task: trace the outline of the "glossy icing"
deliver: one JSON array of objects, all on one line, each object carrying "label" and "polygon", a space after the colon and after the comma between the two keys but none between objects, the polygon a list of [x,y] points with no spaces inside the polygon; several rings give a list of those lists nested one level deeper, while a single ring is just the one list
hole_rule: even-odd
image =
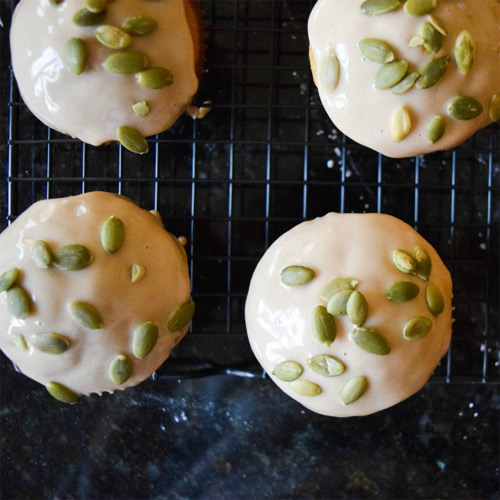
[{"label": "glossy icing", "polygon": [[[250,284],[245,313],[249,341],[255,355],[272,380],[286,393],[308,408],[321,414],[342,417],[370,414],[393,405],[417,392],[426,382],[448,348],[451,336],[452,312],[452,284],[450,274],[433,248],[407,224],[391,216],[378,214],[331,214],[300,224],[281,236],[266,252],[257,266]],[[338,277],[349,277],[359,281],[357,288],[368,301],[368,318],[363,327],[375,329],[387,339],[392,350],[386,357],[364,352],[349,337],[352,327],[346,316],[336,317],[337,333],[335,341],[328,347],[315,339],[311,330],[311,313],[316,306],[325,304],[319,297],[326,284]],[[414,276],[404,274],[397,270],[392,261],[392,250],[400,248],[411,252],[416,245],[422,246],[428,253],[432,261],[431,281],[437,285],[444,295],[445,305],[443,313],[435,317],[428,311],[425,299],[425,282]],[[322,394],[314,397],[301,396],[292,390],[289,383],[281,381],[271,374],[276,365],[285,360],[297,361],[305,369],[299,380],[309,380],[322,387]],[[342,376],[326,377],[315,373],[306,363],[307,358],[328,353],[344,362],[346,369]],[[400,304],[390,302],[385,296],[386,289],[396,281],[412,281],[420,287],[420,293],[414,300]],[[313,269],[316,274],[314,279],[302,286],[290,287],[281,283],[280,274],[282,269],[291,265],[301,265]],[[419,340],[407,341],[402,337],[402,328],[410,318],[417,315],[431,318],[434,326],[427,336]],[[361,398],[347,406],[342,405],[340,395],[343,387],[350,378],[364,374],[368,379],[368,389]]]},{"label": "glossy icing", "polygon": [[[45,385],[50,381],[62,384],[78,394],[110,392],[138,384],[146,378],[168,358],[171,350],[187,332],[187,326],[179,332],[170,332],[167,327],[167,318],[174,309],[190,299],[190,285],[186,255],[178,240],[165,230],[159,218],[140,208],[124,197],[102,192],[94,192],[78,196],[37,202],[22,214],[0,236],[1,259],[0,274],[14,267],[21,269],[20,283],[28,292],[32,301],[32,313],[24,320],[14,319],[6,307],[5,293],[0,294],[0,348],[20,369],[24,374]],[[30,255],[32,243],[39,238],[47,242],[53,251],[60,246],[75,243],[86,245],[96,257],[87,268],[76,271],[62,271],[53,266],[46,270],[36,267]],[[71,347],[62,354],[50,354],[38,351],[30,346],[28,351],[24,351],[15,344],[16,335],[21,333],[29,344],[30,336],[48,332],[60,333],[71,340]],[[158,341],[151,353],[141,360],[135,359],[131,350],[132,334],[138,325],[147,321],[154,321],[159,327]],[[67,304],[74,299],[89,302],[100,312],[104,325],[101,330],[91,330],[81,327],[73,321],[67,310]],[[115,254],[108,254],[103,250],[100,240],[100,226],[112,215],[119,217],[125,225],[125,242]],[[127,382],[117,387],[108,376],[109,363],[119,354],[124,354],[133,360],[133,374]],[[131,265],[139,262],[146,270],[144,277],[135,283],[131,283]]]},{"label": "glossy icing", "polygon": [[[359,9],[363,0],[319,0],[311,12],[308,25],[312,70],[318,85],[317,70],[324,57],[333,49],[340,63],[340,76],[337,88],[329,93],[319,84],[319,94],[324,107],[336,127],[355,141],[391,157],[405,157],[455,147],[479,129],[491,123],[488,113],[489,102],[493,94],[500,92],[500,3],[496,0],[440,0],[432,14],[448,32],[441,49],[434,57],[452,56],[442,81],[427,89],[413,87],[405,94],[395,95],[389,90],[374,89],[374,76],[382,65],[364,58],[357,45],[362,38],[377,38],[388,42],[395,50],[396,59],[406,59],[410,64],[410,71],[418,70],[432,57],[420,47],[409,47],[409,40],[419,33],[420,25],[427,20],[427,16],[414,17],[409,15],[401,8],[392,12],[373,17],[362,14]],[[475,62],[466,76],[460,74],[453,59],[453,50],[457,36],[464,28],[470,32],[476,44]],[[455,121],[448,116],[446,110],[448,102],[457,95],[471,95],[481,102],[484,111],[477,118],[467,121]],[[412,123],[411,133],[400,142],[393,141],[389,131],[390,117],[393,111],[403,105],[408,107]],[[426,137],[426,124],[437,113],[447,118],[445,135],[433,145]]]},{"label": "glossy icing", "polygon": [[[170,127],[191,102],[198,86],[198,81],[195,70],[196,55],[190,28],[187,21],[185,0],[165,0],[150,2],[139,0],[116,0],[109,2],[106,17],[102,23],[120,26],[126,18],[136,15],[149,15],[159,22],[158,28],[151,34],[133,37],[132,45],[126,49],[146,53],[150,66],[160,66],[169,69],[174,75],[173,85],[160,90],[147,89],[139,84],[134,75],[117,75],[108,73],[102,66],[103,61],[115,51],[100,44],[95,38],[94,33],[96,26],[78,27],[72,21],[73,14],[85,6],[85,0],[67,0],[56,6],[45,0],[22,0],[14,12],[10,37],[13,68],[23,100],[37,117],[50,127],[94,145],[115,140],[117,128],[124,125],[135,128],[144,136],[149,136],[163,131]],[[72,37],[83,38],[88,46],[89,58],[87,68],[81,75],[75,75],[66,67],[63,57],[65,42]],[[150,111],[146,117],[141,117],[132,112],[131,105],[144,99],[149,103]]]}]

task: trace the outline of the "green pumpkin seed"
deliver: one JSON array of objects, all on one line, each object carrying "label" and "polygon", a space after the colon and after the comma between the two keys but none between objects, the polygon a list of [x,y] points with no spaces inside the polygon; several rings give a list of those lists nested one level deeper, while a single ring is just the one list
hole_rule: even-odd
[{"label": "green pumpkin seed", "polygon": [[429,21],[436,30],[444,37],[448,35],[447,31],[445,29],[437,18],[429,14],[428,19]]},{"label": "green pumpkin seed", "polygon": [[150,353],[157,343],[159,331],[158,327],[153,321],[147,321],[138,326],[138,328],[134,331],[132,349],[134,356],[138,359],[143,359]]},{"label": "green pumpkin seed", "polygon": [[392,87],[402,80],[406,74],[408,69],[408,62],[404,60],[396,60],[386,64],[380,68],[375,77],[375,88],[380,89],[386,89]]},{"label": "green pumpkin seed", "polygon": [[374,38],[366,38],[361,40],[358,44],[359,49],[364,56],[370,60],[379,63],[388,63],[394,61],[394,53],[390,45],[386,42],[382,40]]},{"label": "green pumpkin seed", "polygon": [[419,88],[424,89],[430,88],[436,84],[442,79],[444,75],[449,61],[449,56],[444,56],[446,57],[432,59],[427,62],[420,70],[420,77],[416,84]]},{"label": "green pumpkin seed", "polygon": [[141,101],[134,103],[131,107],[132,111],[139,116],[144,117],[145,117],[149,114],[150,110],[150,108],[148,102],[144,100],[145,101]]},{"label": "green pumpkin seed", "polygon": [[55,333],[45,333],[36,335],[30,337],[30,344],[35,348],[40,351],[51,354],[60,354],[64,352],[69,348],[71,344],[70,340],[66,337],[62,335]]},{"label": "green pumpkin seed", "polygon": [[167,325],[168,329],[172,332],[176,332],[180,330],[186,326],[191,320],[194,315],[195,311],[195,303],[192,301],[188,301],[183,304],[172,311],[168,318]]},{"label": "green pumpkin seed", "polygon": [[292,361],[283,361],[278,364],[272,372],[272,374],[282,381],[290,382],[296,380],[301,375],[303,371],[303,367],[299,363]]},{"label": "green pumpkin seed", "polygon": [[67,246],[59,247],[54,253],[54,258],[53,262],[55,266],[62,270],[71,271],[81,270],[89,266],[93,262],[94,256],[88,248],[82,245],[76,244],[72,244]]},{"label": "green pumpkin seed", "polygon": [[143,70],[137,73],[136,76],[139,83],[143,86],[150,89],[161,89],[166,87],[172,85],[174,78],[172,73],[168,69],[160,67],[152,67]]},{"label": "green pumpkin seed", "polygon": [[405,93],[411,89],[419,77],[421,75],[417,72],[411,72],[406,74],[404,78],[397,84],[391,88],[391,93],[398,95]]},{"label": "green pumpkin seed", "polygon": [[421,280],[427,281],[430,275],[432,267],[432,263],[430,258],[426,250],[419,246],[416,246],[413,251],[413,256],[417,264],[416,274]]},{"label": "green pumpkin seed", "polygon": [[392,112],[390,120],[390,131],[391,137],[396,143],[406,138],[411,131],[412,124],[410,114],[405,106],[401,106]]},{"label": "green pumpkin seed", "polygon": [[282,270],[280,274],[280,278],[282,283],[288,286],[300,286],[305,284],[312,280],[315,276],[315,272],[311,269],[307,267],[297,265],[293,265],[287,267]]},{"label": "green pumpkin seed", "polygon": [[429,283],[426,290],[426,302],[428,307],[432,314],[436,316],[443,312],[444,308],[444,298],[439,288],[433,283]]},{"label": "green pumpkin seed", "polygon": [[125,231],[123,222],[117,216],[110,216],[104,223],[101,228],[100,236],[102,247],[107,253],[112,254],[118,251],[122,247],[125,237]]},{"label": "green pumpkin seed", "polygon": [[49,3],[53,5],[57,5],[61,4],[64,0],[49,0]]},{"label": "green pumpkin seed", "polygon": [[120,75],[136,73],[142,70],[146,67],[148,62],[146,56],[142,53],[130,51],[115,52],[104,61],[103,65],[106,70],[111,73]]},{"label": "green pumpkin seed", "polygon": [[366,320],[368,313],[368,305],[366,300],[363,294],[358,291],[354,291],[350,296],[347,303],[346,309],[348,318],[353,325],[357,326],[361,326]]},{"label": "green pumpkin seed", "polygon": [[311,397],[317,396],[321,394],[322,390],[320,386],[308,380],[299,379],[301,380],[295,380],[290,383],[290,387],[296,392],[301,395]]},{"label": "green pumpkin seed", "polygon": [[361,4],[360,9],[363,14],[372,16],[384,14],[400,8],[400,0],[366,0]]},{"label": "green pumpkin seed", "polygon": [[398,270],[406,274],[410,274],[415,275],[417,270],[417,263],[413,257],[407,252],[401,249],[393,250],[393,254],[392,256],[394,264]]},{"label": "green pumpkin seed", "polygon": [[123,126],[117,129],[117,137],[121,145],[128,150],[134,153],[139,154],[146,154],[149,150],[149,146],[146,139],[136,130],[127,126]]},{"label": "green pumpkin seed", "polygon": [[127,18],[123,23],[122,27],[125,31],[131,35],[136,36],[141,36],[149,34],[157,28],[158,24],[156,20],[148,16],[139,15]]},{"label": "green pumpkin seed", "polygon": [[345,366],[343,362],[337,358],[331,355],[326,354],[320,355],[307,359],[307,363],[310,368],[317,373],[323,376],[332,377],[340,375],[345,371]]},{"label": "green pumpkin seed", "polygon": [[103,45],[109,48],[114,49],[122,49],[126,48],[131,45],[132,39],[130,35],[120,28],[110,25],[100,25],[95,31],[95,35],[98,41]]},{"label": "green pumpkin seed", "polygon": [[78,395],[66,387],[60,384],[53,382],[49,382],[46,386],[47,391],[49,392],[51,396],[61,402],[69,404],[75,404],[78,399]]},{"label": "green pumpkin seed", "polygon": [[463,30],[457,38],[455,45],[454,51],[455,61],[457,65],[458,69],[461,74],[466,75],[472,66],[474,62],[475,48],[475,44],[471,34],[468,30]]},{"label": "green pumpkin seed", "polygon": [[417,297],[420,291],[419,286],[412,282],[406,281],[399,281],[390,286],[386,293],[386,298],[392,301],[392,302],[401,303],[409,301]]},{"label": "green pumpkin seed", "polygon": [[436,8],[437,4],[437,0],[406,0],[404,7],[405,12],[413,16],[422,16],[430,13]]},{"label": "green pumpkin seed", "polygon": [[14,338],[14,344],[19,348],[24,351],[26,351],[28,350],[28,346],[26,341],[23,335],[21,334],[16,334]]},{"label": "green pumpkin seed", "polygon": [[450,116],[456,120],[469,120],[475,118],[481,114],[483,110],[483,107],[479,101],[472,97],[468,96],[457,96],[448,104],[447,111]]},{"label": "green pumpkin seed", "polygon": [[65,45],[64,52],[64,59],[68,67],[74,74],[79,75],[85,70],[87,64],[88,58],[88,52],[87,47],[85,43],[81,38],[77,38],[73,37],[68,40]]},{"label": "green pumpkin seed", "polygon": [[33,244],[31,248],[31,257],[37,267],[45,270],[50,268],[53,262],[53,255],[51,250],[48,244],[44,241],[40,240],[36,240]]},{"label": "green pumpkin seed", "polygon": [[405,325],[403,329],[403,337],[407,340],[414,340],[422,338],[426,336],[430,331],[432,327],[432,322],[429,318],[421,316],[416,316],[409,320]]},{"label": "green pumpkin seed", "polygon": [[128,380],[132,374],[133,366],[132,362],[126,355],[120,354],[114,358],[111,362],[109,366],[109,377],[115,384],[120,385]]},{"label": "green pumpkin seed", "polygon": [[335,294],[343,290],[354,290],[358,284],[357,280],[350,278],[342,277],[338,277],[328,283],[323,289],[321,293],[320,297],[324,302],[328,302]]},{"label": "green pumpkin seed", "polygon": [[90,12],[95,13],[99,13],[105,11],[107,6],[107,0],[86,0],[86,7]]},{"label": "green pumpkin seed", "polygon": [[444,135],[446,124],[444,117],[440,115],[435,115],[428,123],[426,129],[427,138],[428,138],[430,142],[434,144],[436,142]]},{"label": "green pumpkin seed", "polygon": [[131,268],[131,280],[132,284],[137,282],[143,278],[146,272],[146,271],[145,267],[140,264],[133,264]]},{"label": "green pumpkin seed", "polygon": [[342,316],[347,314],[347,303],[351,294],[355,291],[351,290],[342,290],[334,295],[328,302],[327,307],[327,312],[334,316]]},{"label": "green pumpkin seed", "polygon": [[0,277],[0,292],[8,291],[15,283],[19,276],[20,270],[16,268],[13,268],[8,271],[4,272]]},{"label": "green pumpkin seed", "polygon": [[73,21],[77,26],[84,27],[96,25],[101,23],[104,19],[106,15],[106,11],[96,12],[92,12],[86,8],[82,8],[82,9],[76,12],[73,17]]},{"label": "green pumpkin seed", "polygon": [[352,338],[357,345],[362,349],[367,352],[378,355],[386,355],[390,353],[391,349],[384,337],[373,329],[357,327],[352,331]]},{"label": "green pumpkin seed", "polygon": [[500,93],[496,94],[494,94],[491,99],[489,105],[489,116],[492,122],[498,122],[500,119]]},{"label": "green pumpkin seed", "polygon": [[420,30],[422,41],[422,45],[427,52],[432,53],[437,53],[441,50],[444,38],[442,34],[431,22],[426,22],[421,26]]},{"label": "green pumpkin seed", "polygon": [[6,298],[7,308],[10,314],[16,318],[21,319],[25,319],[30,313],[31,308],[30,305],[30,299],[28,293],[19,285],[13,285],[7,290],[6,294]]},{"label": "green pumpkin seed", "polygon": [[334,52],[331,50],[321,63],[319,79],[322,86],[327,92],[333,92],[337,86],[340,73],[340,65],[338,60]]},{"label": "green pumpkin seed", "polygon": [[335,339],[337,331],[336,325],[333,316],[328,313],[326,307],[319,305],[312,311],[311,322],[312,333],[319,342],[324,343],[329,346]]},{"label": "green pumpkin seed", "polygon": [[71,301],[67,307],[68,311],[73,320],[83,327],[94,330],[103,328],[103,324],[101,316],[95,307],[88,303],[83,301]]},{"label": "green pumpkin seed", "polygon": [[425,41],[423,37],[421,36],[413,36],[410,40],[409,42],[409,46],[413,48],[415,47],[422,46],[424,45]]},{"label": "green pumpkin seed", "polygon": [[348,405],[354,402],[360,398],[365,392],[368,386],[368,382],[366,376],[358,376],[350,379],[346,384],[343,389],[341,393],[341,399],[344,405]]}]

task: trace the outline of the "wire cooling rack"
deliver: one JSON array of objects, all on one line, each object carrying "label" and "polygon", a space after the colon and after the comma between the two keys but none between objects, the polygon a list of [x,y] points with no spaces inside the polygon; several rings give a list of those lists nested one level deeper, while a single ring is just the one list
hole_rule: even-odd
[{"label": "wire cooling rack", "polygon": [[196,103],[211,102],[211,113],[201,121],[184,116],[169,131],[150,139],[150,154],[138,158],[115,144],[95,148],[48,129],[32,116],[21,100],[9,65],[8,28],[16,1],[0,0],[2,21],[0,53],[1,61],[1,229],[37,200],[71,195],[94,190],[105,190],[124,194],[145,208],[159,210],[171,232],[187,236],[193,297],[198,307],[190,332],[155,377],[192,377],[220,374],[262,376],[245,337],[244,304],[251,275],[262,253],[280,235],[301,221],[330,212],[383,212],[397,216],[415,227],[438,251],[453,274],[454,284],[455,325],[451,348],[431,380],[435,382],[462,382],[486,384],[499,383],[499,234],[500,206],[499,127],[493,124],[456,149],[421,157],[399,160],[388,159],[351,141],[335,129],[321,107],[310,73],[308,61],[307,19],[314,2],[302,0],[202,0],[208,49],[204,73]]}]

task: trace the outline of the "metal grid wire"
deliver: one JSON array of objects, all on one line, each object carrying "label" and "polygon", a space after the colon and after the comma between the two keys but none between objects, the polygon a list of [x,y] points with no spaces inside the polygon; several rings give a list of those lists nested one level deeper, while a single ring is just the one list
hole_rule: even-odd
[{"label": "metal grid wire", "polygon": [[301,0],[202,0],[208,47],[204,75],[196,102],[212,101],[212,112],[199,122],[184,115],[172,129],[150,140],[151,153],[142,157],[133,156],[116,144],[95,148],[50,130],[37,121],[21,101],[12,73],[8,71],[7,29],[16,1],[2,0],[5,29],[0,50],[8,104],[2,103],[2,126],[7,136],[2,165],[2,228],[35,201],[95,190],[105,190],[124,194],[145,208],[160,210],[170,231],[187,236],[193,294],[198,309],[190,332],[158,374],[160,378],[172,376],[203,376],[215,372],[257,377],[261,373],[245,340],[244,303],[251,275],[263,252],[278,236],[300,222],[330,212],[385,212],[399,217],[415,227],[438,251],[454,276],[456,319],[451,349],[431,380],[437,382],[499,383],[499,190],[499,125],[487,127],[455,150],[402,160],[388,159],[351,141],[334,128],[322,108],[310,74],[308,60],[307,19],[314,2]]}]

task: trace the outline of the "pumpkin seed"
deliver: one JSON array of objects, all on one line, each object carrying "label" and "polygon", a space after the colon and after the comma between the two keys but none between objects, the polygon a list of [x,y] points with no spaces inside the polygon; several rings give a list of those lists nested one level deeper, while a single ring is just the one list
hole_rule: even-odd
[{"label": "pumpkin seed", "polygon": [[343,290],[354,290],[358,284],[357,280],[350,278],[342,277],[338,277],[333,280],[326,285],[321,292],[320,297],[324,302],[328,302],[335,294]]},{"label": "pumpkin seed", "polygon": [[408,69],[408,62],[404,60],[396,60],[386,64],[380,68],[375,77],[375,88],[380,89],[386,89],[392,87],[402,80],[406,74]]},{"label": "pumpkin seed", "polygon": [[441,50],[443,42],[443,36],[440,32],[432,23],[428,22],[424,22],[420,29],[421,36],[422,40],[422,45],[427,52],[432,53],[437,53]]},{"label": "pumpkin seed", "polygon": [[79,75],[85,70],[87,64],[88,58],[88,52],[87,47],[84,41],[80,38],[73,37],[67,40],[64,49],[64,59],[68,67],[74,74]]},{"label": "pumpkin seed", "polygon": [[120,385],[128,380],[132,374],[133,366],[132,362],[126,355],[120,354],[114,358],[111,362],[109,366],[109,377],[115,384]]},{"label": "pumpkin seed", "polygon": [[345,366],[343,362],[337,358],[331,355],[326,354],[322,355],[318,355],[311,358],[307,359],[307,363],[310,368],[317,373],[324,376],[331,377],[337,376],[342,374],[345,370]]},{"label": "pumpkin seed", "polygon": [[403,329],[403,337],[407,340],[414,340],[422,338],[426,336],[430,331],[432,327],[432,322],[429,318],[421,316],[416,316],[409,320],[405,325]]},{"label": "pumpkin seed", "polygon": [[88,303],[83,301],[71,301],[67,307],[68,311],[73,320],[83,327],[94,330],[103,328],[103,324],[101,316],[95,307]]},{"label": "pumpkin seed", "polygon": [[425,42],[424,38],[421,36],[414,36],[410,39],[409,44],[409,46],[413,48],[415,47],[422,46]]},{"label": "pumpkin seed", "polygon": [[341,399],[344,405],[348,405],[354,402],[360,398],[365,392],[368,386],[368,382],[366,376],[358,376],[350,379],[346,384],[343,389],[341,393]]},{"label": "pumpkin seed", "polygon": [[297,265],[293,265],[287,267],[282,270],[280,274],[280,278],[282,283],[288,286],[300,286],[305,284],[312,280],[315,276],[315,272],[311,269],[307,267]]},{"label": "pumpkin seed", "polygon": [[471,34],[468,30],[463,30],[457,38],[455,45],[454,51],[455,61],[457,65],[459,72],[466,75],[472,66],[474,62],[475,48],[475,44]]},{"label": "pumpkin seed", "polygon": [[427,62],[420,70],[420,77],[417,81],[416,85],[422,89],[426,89],[435,85],[442,79],[444,75],[449,61],[449,56],[444,56],[446,57],[432,59]]},{"label": "pumpkin seed", "polygon": [[70,340],[66,337],[62,335],[55,333],[44,333],[40,334],[31,336],[30,340],[30,344],[35,348],[40,351],[51,354],[60,354],[64,352],[69,348],[71,344]]},{"label": "pumpkin seed", "polygon": [[73,22],[78,26],[83,27],[91,26],[99,24],[103,21],[106,15],[106,11],[96,12],[92,12],[86,8],[82,8],[74,14],[73,18]]},{"label": "pumpkin seed", "polygon": [[6,294],[6,298],[7,308],[10,314],[16,318],[21,319],[25,319],[30,313],[31,308],[30,305],[30,299],[28,294],[22,286],[18,285],[13,285],[7,290]]},{"label": "pumpkin seed", "polygon": [[430,142],[434,144],[436,142],[443,136],[446,127],[446,123],[444,117],[440,115],[435,115],[428,123],[426,129],[427,138],[428,138]]},{"label": "pumpkin seed", "polygon": [[86,7],[90,12],[97,13],[103,12],[106,9],[107,5],[107,0],[86,0]]},{"label": "pumpkin seed", "polygon": [[366,320],[368,312],[368,305],[366,300],[363,294],[358,291],[354,291],[350,296],[348,300],[346,308],[348,317],[351,323],[356,326],[361,326]]},{"label": "pumpkin seed", "polygon": [[378,355],[386,355],[390,353],[391,349],[384,337],[373,329],[357,327],[352,331],[352,338],[357,345],[362,349],[367,352]]},{"label": "pumpkin seed", "polygon": [[330,51],[326,57],[322,61],[320,69],[320,82],[324,88],[328,92],[333,92],[337,86],[340,73],[340,65],[338,60],[334,52]]},{"label": "pumpkin seed", "polygon": [[444,308],[444,298],[439,288],[433,283],[429,283],[426,290],[426,302],[428,307],[432,314],[436,316],[443,312]]},{"label": "pumpkin seed", "polygon": [[370,60],[379,63],[388,63],[394,61],[394,53],[390,45],[386,42],[382,40],[374,38],[366,38],[361,40],[358,44],[359,49],[364,56]]},{"label": "pumpkin seed", "polygon": [[474,98],[470,96],[457,96],[450,102],[447,108],[447,111],[450,116],[456,120],[469,120],[475,118],[481,114],[483,110],[483,107],[479,101]]},{"label": "pumpkin seed", "polygon": [[160,67],[151,67],[138,72],[136,76],[140,84],[145,87],[151,89],[161,89],[168,86],[172,85],[174,80],[173,75],[168,69]]},{"label": "pumpkin seed", "polygon": [[113,53],[104,61],[103,65],[108,72],[115,74],[122,74],[120,75],[136,73],[142,70],[146,67],[148,62],[146,56],[140,52],[126,51]]},{"label": "pumpkin seed", "polygon": [[290,382],[296,380],[301,375],[303,371],[303,367],[298,363],[294,361],[283,361],[278,364],[272,372],[272,374],[282,381]]},{"label": "pumpkin seed", "polygon": [[311,318],[311,325],[313,334],[318,341],[329,346],[335,339],[337,330],[334,317],[328,313],[326,307],[319,305],[313,310]]},{"label": "pumpkin seed", "polygon": [[146,35],[152,32],[157,28],[158,24],[156,20],[148,16],[140,15],[127,18],[123,23],[122,27],[125,31],[131,35],[136,36],[141,36]]},{"label": "pumpkin seed", "polygon": [[317,396],[321,394],[322,390],[320,386],[308,380],[299,379],[301,380],[295,380],[290,383],[290,387],[296,392],[301,395],[311,397]]},{"label": "pumpkin seed", "polygon": [[121,145],[128,150],[134,153],[139,154],[146,154],[149,150],[149,146],[146,139],[136,130],[131,127],[126,126],[118,127],[117,133],[117,137]]},{"label": "pumpkin seed", "polygon": [[125,235],[124,225],[120,218],[111,215],[104,223],[101,228],[100,236],[102,247],[107,253],[112,254],[118,251],[122,246],[124,241]]},{"label": "pumpkin seed", "polygon": [[327,307],[327,312],[334,316],[341,316],[347,314],[347,303],[351,294],[355,291],[351,290],[342,290],[334,295],[328,302]]},{"label": "pumpkin seed", "polygon": [[419,77],[421,75],[417,72],[411,72],[406,74],[404,78],[397,84],[391,88],[391,93],[399,95],[405,93],[411,89]]},{"label": "pumpkin seed", "polygon": [[57,248],[54,254],[54,258],[53,262],[55,266],[62,270],[70,271],[74,271],[83,269],[90,265],[94,261],[94,256],[88,248],[82,245],[76,244],[72,244]]},{"label": "pumpkin seed", "polygon": [[400,249],[398,249],[393,251],[392,259],[393,257],[393,262],[398,270],[406,274],[410,274],[415,275],[417,268],[417,264],[414,258],[407,252]]},{"label": "pumpkin seed", "polygon": [[133,335],[133,339],[132,350],[135,357],[139,359],[143,359],[150,353],[157,343],[159,331],[158,327],[153,321],[147,321],[138,326]]},{"label": "pumpkin seed", "polygon": [[492,122],[498,122],[500,119],[500,93],[498,93],[493,95],[490,101],[489,106],[489,116]]},{"label": "pumpkin seed", "polygon": [[178,331],[185,327],[191,320],[194,315],[195,311],[195,302],[191,301],[188,301],[183,304],[172,311],[168,318],[167,325],[168,329],[172,332]]},{"label": "pumpkin seed", "polygon": [[437,18],[429,14],[428,19],[429,21],[438,32],[445,37],[449,34],[447,32],[446,29],[445,29]]},{"label": "pumpkin seed", "polygon": [[130,35],[120,28],[110,25],[100,25],[95,31],[95,35],[98,41],[103,45],[109,48],[114,49],[122,49],[126,48],[131,45],[132,39]]},{"label": "pumpkin seed", "polygon": [[384,14],[400,8],[400,0],[366,0],[361,4],[360,9],[363,14],[372,16]]},{"label": "pumpkin seed", "polygon": [[144,277],[146,271],[145,267],[140,264],[133,264],[131,268],[131,282],[134,283],[138,282],[138,281]]},{"label": "pumpkin seed", "polygon": [[395,109],[391,115],[390,122],[390,128],[391,138],[396,142],[400,141],[407,137],[411,130],[411,118],[409,113],[405,106],[400,106],[402,107]]},{"label": "pumpkin seed", "polygon": [[64,403],[71,404],[76,403],[78,399],[78,395],[66,387],[60,384],[54,382],[50,382],[45,386],[50,395],[59,401]]},{"label": "pumpkin seed", "polygon": [[23,335],[21,334],[16,334],[14,338],[14,344],[19,348],[24,351],[26,351],[28,350],[28,346],[26,341]]},{"label": "pumpkin seed", "polygon": [[8,271],[4,272],[0,277],[0,292],[8,291],[15,283],[19,276],[20,270],[16,268],[13,268]]},{"label": "pumpkin seed", "polygon": [[144,117],[148,115],[150,111],[149,105],[147,101],[143,100],[144,101],[135,102],[131,107],[132,111],[139,116]]},{"label": "pumpkin seed", "polygon": [[31,257],[37,267],[44,269],[47,269],[51,267],[53,260],[53,255],[51,250],[48,244],[44,241],[40,240],[35,240],[31,248]]},{"label": "pumpkin seed", "polygon": [[417,264],[416,274],[421,280],[428,281],[431,272],[432,263],[427,251],[420,246],[416,246],[413,251],[413,256]]},{"label": "pumpkin seed", "polygon": [[390,286],[386,293],[386,298],[392,301],[392,302],[401,303],[412,300],[417,297],[420,291],[419,286],[412,282],[406,281],[399,281]]},{"label": "pumpkin seed", "polygon": [[437,0],[406,0],[404,7],[405,12],[413,16],[422,16],[430,13],[436,8],[437,4]]},{"label": "pumpkin seed", "polygon": [[53,5],[58,5],[64,1],[65,0],[49,0],[49,3]]}]

